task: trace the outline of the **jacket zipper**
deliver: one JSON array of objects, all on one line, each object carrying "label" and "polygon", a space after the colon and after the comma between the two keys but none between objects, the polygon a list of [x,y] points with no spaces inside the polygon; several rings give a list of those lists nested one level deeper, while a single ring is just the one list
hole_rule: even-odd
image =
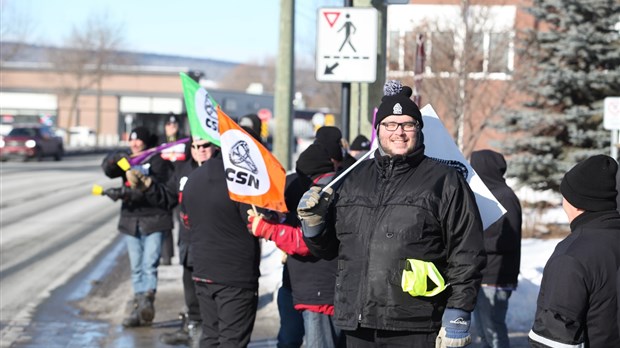
[{"label": "jacket zipper", "polygon": [[[386,173],[385,179],[381,182],[378,202],[376,208],[379,208],[382,204],[384,194],[386,185],[388,180],[392,175],[393,168],[394,166],[394,162],[392,158],[390,158],[388,167]],[[368,262],[365,263],[364,267],[364,271],[362,274],[368,274],[368,266],[370,263],[370,247],[372,238],[376,229],[377,223],[381,220],[379,215],[377,216],[371,229],[370,230],[370,235],[366,244],[367,248],[367,254],[369,257]],[[362,282],[362,288],[360,292],[359,305],[358,324],[362,322],[363,303],[366,297],[365,291],[366,289],[365,282]],[[382,210],[380,214],[384,214]]]}]

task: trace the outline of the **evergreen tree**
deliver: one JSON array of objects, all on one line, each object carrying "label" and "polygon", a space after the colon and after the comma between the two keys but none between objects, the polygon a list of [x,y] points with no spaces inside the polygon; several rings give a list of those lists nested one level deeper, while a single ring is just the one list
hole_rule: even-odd
[{"label": "evergreen tree", "polygon": [[558,189],[563,174],[579,161],[594,153],[606,153],[610,143],[610,133],[602,128],[604,97],[620,95],[620,2],[616,0],[533,0],[532,5],[528,10],[536,19],[536,27],[523,35],[522,52],[527,63],[520,66],[525,69],[524,90],[530,97],[524,108],[507,111],[504,118],[495,126],[502,131],[511,136],[499,145],[506,154],[512,155],[509,174],[536,189]]}]

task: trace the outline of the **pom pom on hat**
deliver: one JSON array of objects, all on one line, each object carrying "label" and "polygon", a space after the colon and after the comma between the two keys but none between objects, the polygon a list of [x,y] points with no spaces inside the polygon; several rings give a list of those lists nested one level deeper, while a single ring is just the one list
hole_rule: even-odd
[{"label": "pom pom on hat", "polygon": [[595,155],[579,163],[566,173],[560,185],[560,191],[563,197],[574,207],[588,211],[600,211],[615,210],[617,206],[616,199],[617,192],[616,187],[616,174],[618,169],[618,165],[614,159],[605,155]]},{"label": "pom pom on hat", "polygon": [[402,86],[401,81],[389,80],[384,86],[384,96],[377,112],[374,127],[377,128],[382,121],[387,117],[391,115],[408,115],[412,117],[420,124],[421,129],[423,126],[422,115],[417,105],[410,98],[413,93],[412,89],[407,86]]}]

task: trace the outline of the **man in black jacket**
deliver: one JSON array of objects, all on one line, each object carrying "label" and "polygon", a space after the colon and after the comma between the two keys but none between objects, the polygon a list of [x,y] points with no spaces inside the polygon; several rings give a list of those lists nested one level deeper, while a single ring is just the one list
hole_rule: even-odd
[{"label": "man in black jacket", "polygon": [[533,327],[529,334],[529,341],[532,347],[620,347],[620,337],[618,325],[618,308],[617,279],[620,266],[620,215],[616,209],[616,173],[619,167],[614,159],[605,155],[596,155],[582,161],[565,174],[560,186],[560,191],[563,197],[562,205],[570,223],[571,234],[558,244],[544,268]]},{"label": "man in black jacket", "polygon": [[[198,300],[196,296],[194,282],[192,278],[193,266],[190,261],[190,230],[185,226],[183,214],[178,214],[179,220],[179,238],[178,242],[179,254],[179,262],[183,267],[183,274],[182,279],[185,302],[188,312],[182,314],[182,327],[176,331],[162,334],[159,339],[164,343],[172,345],[183,344],[192,347],[197,347],[202,325]],[[176,163],[173,175],[166,185],[153,185],[154,189],[158,189],[165,202],[165,206],[169,209],[173,209],[182,200],[184,187],[190,173],[207,161],[216,152],[215,147],[209,142],[198,137],[193,137],[190,148],[190,160]]]},{"label": "man in black jacket", "polygon": [[251,206],[231,200],[228,193],[226,174],[221,153],[218,149],[208,161],[189,175],[184,191],[181,209],[186,215],[191,234],[190,247],[190,261],[193,265],[193,277],[200,306],[203,332],[201,339],[201,347],[245,347],[249,343],[255,320],[258,301],[258,286],[260,254],[259,240],[249,233],[247,227],[247,211]]},{"label": "man in black jacket", "polygon": [[[155,316],[154,302],[157,283],[157,270],[160,258],[163,231],[172,229],[173,224],[170,210],[161,207],[155,203],[147,190],[153,182],[166,182],[171,174],[172,168],[169,162],[158,156],[153,156],[143,164],[134,166],[122,175],[124,186],[114,195],[109,195],[113,200],[122,199],[121,214],[118,226],[119,231],[124,234],[131,266],[131,278],[135,296],[132,302],[132,310],[129,316],[123,320],[123,327],[133,327],[150,324]],[[154,144],[153,138],[146,127],[137,127],[130,132],[129,143],[132,154],[137,154]]]},{"label": "man in black jacket", "polygon": [[412,89],[397,83],[389,83],[377,113],[375,126],[379,143],[374,159],[362,162],[349,173],[335,193],[330,188],[321,194],[315,186],[302,197],[298,210],[306,243],[312,252],[325,258],[338,257],[338,275],[336,281],[334,322],[346,333],[347,347],[401,346],[406,347],[463,347],[472,340],[469,334],[470,314],[474,308],[485,261],[481,218],[472,192],[464,178],[457,170],[425,156],[422,131],[423,122],[420,110],[410,98]]},{"label": "man in black jacket", "polygon": [[505,348],[510,346],[505,320],[508,308],[508,301],[512,293],[517,287],[520,264],[522,211],[519,200],[514,192],[506,183],[504,177],[507,167],[506,162],[502,154],[489,150],[483,150],[472,152],[470,163],[487,187],[507,212],[484,231],[484,240],[487,257],[487,263],[482,272],[482,285],[478,295],[477,303],[474,312],[475,325],[484,347]]}]

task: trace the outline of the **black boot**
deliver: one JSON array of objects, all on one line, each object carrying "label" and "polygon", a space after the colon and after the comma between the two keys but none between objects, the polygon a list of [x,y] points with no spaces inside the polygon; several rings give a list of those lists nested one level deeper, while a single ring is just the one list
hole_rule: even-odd
[{"label": "black boot", "polygon": [[200,346],[200,341],[202,333],[202,322],[200,321],[194,321],[190,320],[188,324],[189,341],[187,345],[191,348],[199,348]]},{"label": "black boot", "polygon": [[155,314],[154,301],[155,293],[152,291],[148,291],[143,293],[138,302],[138,313],[140,320],[143,325],[149,325],[153,321]]},{"label": "black boot", "polygon": [[180,313],[180,318],[182,322],[182,325],[180,329],[174,332],[164,333],[160,335],[160,342],[170,345],[182,345],[189,346],[190,344],[189,328],[188,327],[189,321],[187,313]]},{"label": "black boot", "polygon": [[121,324],[125,327],[136,327],[140,326],[140,318],[138,312],[138,304],[140,300],[140,296],[136,295],[131,302],[130,307],[131,305],[131,311],[128,317],[124,318]]}]

